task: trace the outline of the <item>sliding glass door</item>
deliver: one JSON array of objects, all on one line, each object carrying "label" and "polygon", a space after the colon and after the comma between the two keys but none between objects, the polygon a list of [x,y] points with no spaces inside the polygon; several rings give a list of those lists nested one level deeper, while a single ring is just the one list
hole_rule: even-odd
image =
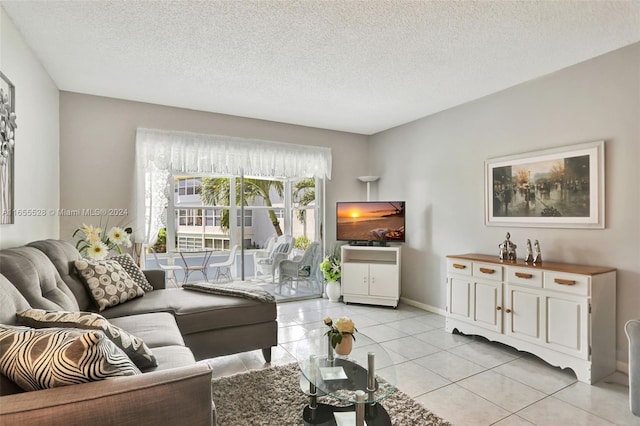
[{"label": "sliding glass door", "polygon": [[[287,235],[296,239],[287,258],[295,260],[302,258],[310,244],[321,239],[321,208],[322,178],[304,178],[289,180],[263,177],[175,175],[169,180],[169,194],[166,210],[166,229],[161,230],[155,249],[159,253],[193,252],[201,249],[215,251],[211,261],[224,258],[234,244],[240,247],[233,278],[256,281],[257,274],[255,253],[265,249],[270,239]],[[292,294],[299,283],[289,277],[286,290]],[[316,293],[320,285],[313,285],[314,291],[304,293],[308,296]],[[188,255],[197,263],[199,254]],[[307,277],[301,276],[299,281],[304,283]]]}]

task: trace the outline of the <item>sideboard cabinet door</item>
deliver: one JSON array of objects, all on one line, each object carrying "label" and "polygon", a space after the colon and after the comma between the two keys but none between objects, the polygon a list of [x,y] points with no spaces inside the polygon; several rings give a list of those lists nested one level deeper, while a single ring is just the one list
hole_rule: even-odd
[{"label": "sideboard cabinet door", "polygon": [[506,325],[506,334],[509,336],[538,344],[543,344],[543,339],[542,330],[544,329],[543,318],[543,297],[540,292],[530,288],[507,284],[506,287],[505,319]]}]

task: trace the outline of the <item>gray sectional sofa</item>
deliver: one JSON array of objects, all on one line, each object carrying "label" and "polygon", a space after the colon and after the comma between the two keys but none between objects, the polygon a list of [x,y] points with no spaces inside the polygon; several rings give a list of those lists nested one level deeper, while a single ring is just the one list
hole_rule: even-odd
[{"label": "gray sectional sofa", "polygon": [[[116,377],[93,382],[25,392],[5,376],[0,374],[0,424],[77,425],[156,425],[160,424],[185,425],[200,425],[215,424],[215,406],[211,397],[211,369],[206,359],[221,355],[261,348],[268,363],[271,347],[277,345],[276,305],[233,296],[221,296],[174,288],[165,288],[164,271],[144,271],[154,289],[140,297],[100,312],[111,323],[144,340],[159,364],[139,375]],[[0,250],[0,324],[16,325],[16,313],[29,308],[64,311],[96,311],[87,291],[74,270],[74,261],[82,257],[70,243],[56,240],[44,240],[15,248]]]}]

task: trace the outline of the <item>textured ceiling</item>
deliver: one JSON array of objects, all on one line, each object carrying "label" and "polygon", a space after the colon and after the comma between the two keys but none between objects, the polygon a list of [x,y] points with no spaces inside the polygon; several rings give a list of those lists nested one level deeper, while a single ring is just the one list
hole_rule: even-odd
[{"label": "textured ceiling", "polygon": [[367,1],[185,1],[0,1],[3,7],[59,88],[63,90],[366,134],[375,133],[495,92],[582,61],[640,40],[640,1]]}]

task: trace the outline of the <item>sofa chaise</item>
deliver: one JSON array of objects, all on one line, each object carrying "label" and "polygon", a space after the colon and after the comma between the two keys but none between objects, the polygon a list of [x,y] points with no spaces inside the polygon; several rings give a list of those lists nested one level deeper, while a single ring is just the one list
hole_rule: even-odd
[{"label": "sofa chaise", "polygon": [[[277,345],[276,302],[262,302],[234,296],[223,296],[176,288],[165,288],[164,271],[143,271],[153,289],[140,297],[99,312],[110,323],[143,340],[157,360],[157,366],[143,370],[141,374],[110,378],[103,380],[26,392],[4,375],[0,375],[0,424],[77,425],[155,425],[159,424],[186,425],[215,424],[215,406],[212,400],[210,367],[206,359],[221,355],[257,349],[261,349],[266,361],[270,361],[271,347]],[[0,250],[0,324],[17,325],[16,313],[29,309],[53,311],[97,311],[88,292],[74,269],[74,262],[82,257],[70,243],[56,240],[43,240],[15,248]]]}]

